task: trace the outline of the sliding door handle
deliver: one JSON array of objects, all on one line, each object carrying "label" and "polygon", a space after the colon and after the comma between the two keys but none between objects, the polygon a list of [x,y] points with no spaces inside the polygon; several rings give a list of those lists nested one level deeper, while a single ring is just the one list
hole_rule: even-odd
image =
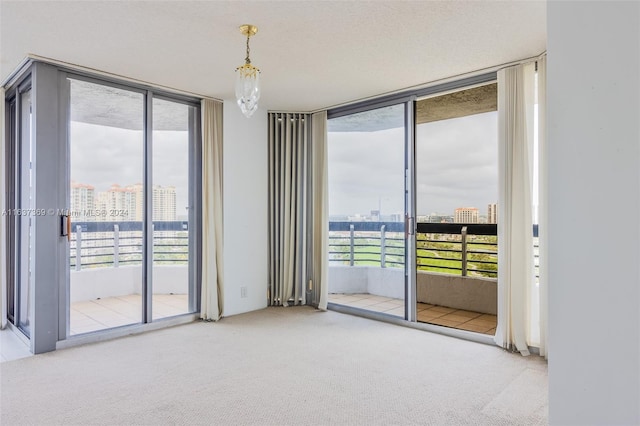
[{"label": "sliding door handle", "polygon": [[66,236],[68,241],[70,242],[71,232],[71,219],[70,215],[62,215],[60,216],[61,220],[61,232],[60,236]]}]

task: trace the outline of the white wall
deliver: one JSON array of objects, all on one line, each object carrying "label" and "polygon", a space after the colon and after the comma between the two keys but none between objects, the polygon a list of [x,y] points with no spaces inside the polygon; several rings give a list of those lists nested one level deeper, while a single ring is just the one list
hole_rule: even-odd
[{"label": "white wall", "polygon": [[[258,109],[251,118],[243,117],[234,99],[224,101],[223,115],[224,163],[223,167],[224,241],[224,315],[228,316],[267,307],[267,226],[268,222],[267,197],[268,132],[266,110]],[[241,297],[241,287],[246,287],[246,298]]]},{"label": "white wall", "polygon": [[640,2],[552,2],[547,3],[548,24],[549,250],[549,385],[550,423],[557,425],[619,424],[640,425],[640,228],[638,223],[640,218]]}]

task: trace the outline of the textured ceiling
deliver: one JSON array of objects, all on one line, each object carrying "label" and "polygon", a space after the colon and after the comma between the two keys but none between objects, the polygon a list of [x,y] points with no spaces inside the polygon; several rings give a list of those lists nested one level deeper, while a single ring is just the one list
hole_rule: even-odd
[{"label": "textured ceiling", "polygon": [[234,69],[243,63],[245,40],[236,27],[249,22],[259,27],[259,32],[251,41],[251,61],[262,70],[262,106],[268,109],[310,111],[409,87],[536,55],[546,49],[546,6],[545,2],[450,1],[444,2],[362,1],[189,1],[117,2],[91,1],[63,2],[9,1],[0,2],[0,76],[7,77],[25,56],[30,53],[199,94],[224,99],[233,99]]}]

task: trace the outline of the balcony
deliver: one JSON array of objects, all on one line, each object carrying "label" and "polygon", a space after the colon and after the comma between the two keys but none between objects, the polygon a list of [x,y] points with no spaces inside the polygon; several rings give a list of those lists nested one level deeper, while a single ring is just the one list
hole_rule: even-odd
[{"label": "balcony", "polygon": [[[417,227],[416,243],[417,287],[417,320],[422,322],[494,335],[497,317],[497,226],[489,224],[461,224],[419,223]],[[404,222],[330,222],[329,232],[329,302],[404,317],[404,284],[406,251],[404,245]]]},{"label": "balcony", "polygon": [[[416,236],[417,290],[417,320],[422,322],[490,334],[494,334],[497,317],[497,225],[418,223]],[[142,278],[142,222],[84,222],[74,224],[70,252],[71,282],[71,334],[77,334],[138,322],[140,317]],[[405,267],[404,224],[400,222],[329,222],[329,302],[404,317]],[[188,313],[188,223],[178,222],[154,222],[153,297],[154,319]]]},{"label": "balcony", "polygon": [[[70,331],[72,335],[141,322],[142,300],[141,296],[143,247],[141,222],[82,222],[73,224],[70,248]],[[171,222],[153,222],[153,320],[183,314],[189,312],[188,292],[188,243],[188,222],[175,221]]]}]

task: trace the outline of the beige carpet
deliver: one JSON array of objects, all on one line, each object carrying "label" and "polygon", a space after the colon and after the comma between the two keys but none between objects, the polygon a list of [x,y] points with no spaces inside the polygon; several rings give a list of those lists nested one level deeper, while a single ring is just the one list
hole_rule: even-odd
[{"label": "beige carpet", "polygon": [[539,357],[524,358],[494,347],[333,312],[319,312],[307,307],[292,308],[273,308],[223,319],[220,323],[195,323],[106,342],[78,347],[0,364],[0,423],[4,425],[106,424],[111,425],[207,424],[232,425],[371,425],[448,425],[478,424],[497,425],[547,424],[547,366]]}]

